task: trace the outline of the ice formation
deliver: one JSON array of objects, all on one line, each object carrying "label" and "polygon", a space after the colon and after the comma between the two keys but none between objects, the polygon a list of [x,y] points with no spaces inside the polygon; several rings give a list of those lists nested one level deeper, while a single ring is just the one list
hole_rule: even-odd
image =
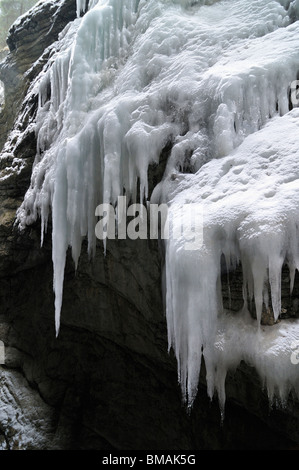
[{"label": "ice formation", "polygon": [[[21,229],[41,216],[43,233],[51,211],[52,227],[56,328],[58,335],[63,292],[64,269],[67,247],[71,247],[74,261],[77,266],[83,238],[87,237],[90,254],[95,251],[95,207],[102,202],[116,204],[118,196],[125,194],[130,199],[148,200],[148,166],[159,163],[160,152],[168,145],[172,147],[163,180],[155,189],[151,201],[167,203],[175,218],[175,209],[187,203],[201,204],[204,208],[204,244],[195,252],[184,250],[184,238],[170,239],[166,244],[166,300],[169,343],[177,356],[179,377],[185,399],[191,406],[196,395],[202,356],[205,360],[209,395],[213,396],[216,389],[222,408],[225,400],[225,379],[227,370],[234,368],[243,360],[256,367],[271,397],[276,393],[283,401],[291,388],[299,391],[299,370],[291,363],[292,345],[299,337],[299,325],[295,322],[282,322],[270,328],[259,328],[262,304],[270,302],[265,285],[269,280],[275,319],[280,315],[281,267],[286,262],[289,266],[292,280],[299,265],[298,236],[299,152],[298,137],[299,113],[290,103],[291,83],[299,77],[299,1],[250,0],[110,0],[90,1],[87,9],[87,0],[77,0],[77,18],[60,36],[54,56],[37,80],[34,90],[40,96],[36,127],[38,146],[31,184],[18,214]],[[244,310],[236,315],[223,311],[220,289],[220,261],[222,254],[231,270],[241,261],[244,275]],[[258,321],[250,317],[246,308],[247,297],[254,297]]]},{"label": "ice formation", "polygon": [[[276,320],[281,312],[281,272],[284,261],[289,265],[291,290],[294,281],[295,269],[299,268],[298,222],[299,218],[299,180],[298,161],[299,109],[295,109],[281,117],[276,116],[259,131],[248,136],[241,145],[224,158],[210,160],[194,175],[186,175],[181,182],[172,182],[172,203],[179,207],[194,203],[203,205],[204,221],[204,242],[201,250],[189,252],[184,251],[185,238],[169,240],[167,248],[167,318],[169,330],[169,342],[176,352],[181,380],[191,402],[195,398],[202,353],[205,359],[209,392],[212,397],[215,386],[223,406],[224,402],[224,382],[227,371],[236,367],[242,359],[256,367],[268,388],[269,395],[273,398],[274,392],[278,388],[280,399],[285,400],[292,384],[299,390],[299,372],[291,362],[292,346],[299,337],[299,326],[290,322],[288,331],[285,325],[261,329],[260,324],[263,303],[269,306],[267,280],[271,288],[271,302]],[[223,313],[220,285],[221,271],[220,258],[223,253],[227,267],[232,269],[241,262],[243,270],[244,311],[234,316]],[[248,299],[255,299],[257,321],[253,322],[246,309]]]}]

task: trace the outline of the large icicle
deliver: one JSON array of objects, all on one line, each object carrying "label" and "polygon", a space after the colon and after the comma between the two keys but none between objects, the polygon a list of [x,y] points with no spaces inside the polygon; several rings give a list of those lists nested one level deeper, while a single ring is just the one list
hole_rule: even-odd
[{"label": "large icicle", "polygon": [[[39,92],[39,107],[37,121],[38,151],[32,177],[32,183],[19,214],[21,226],[30,223],[40,215],[42,219],[42,231],[46,230],[51,205],[52,210],[54,283],[56,320],[56,332],[59,332],[66,250],[71,245],[74,262],[77,266],[80,253],[82,238],[88,236],[90,254],[95,248],[94,222],[95,207],[103,198],[102,179],[104,153],[115,155],[113,147],[114,128],[109,129],[110,109],[97,110],[96,103],[92,103],[109,82],[111,75],[110,68],[121,60],[130,42],[130,29],[136,22],[138,1],[128,0],[121,2],[112,0],[108,2],[92,2],[93,10],[88,12],[81,21],[77,20],[62,39],[63,44],[53,61],[52,67],[41,76]],[[79,2],[77,7],[83,9],[83,4]],[[120,193],[120,184],[115,186]],[[105,118],[105,125],[100,124]]]}]

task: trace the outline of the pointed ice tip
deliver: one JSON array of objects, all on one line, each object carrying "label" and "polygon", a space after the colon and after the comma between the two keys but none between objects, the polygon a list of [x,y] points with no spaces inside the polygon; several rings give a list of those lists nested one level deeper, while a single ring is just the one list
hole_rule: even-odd
[{"label": "pointed ice tip", "polygon": [[[60,321],[61,317],[62,299],[62,294],[58,295],[58,296],[55,294],[56,295],[55,300],[55,323],[56,339],[59,335],[61,322]],[[55,291],[56,293],[56,290]]]},{"label": "pointed ice tip", "polygon": [[189,403],[188,402],[187,409],[187,415],[190,416],[191,416],[192,410],[193,409],[193,405]]},{"label": "pointed ice tip", "polygon": [[221,418],[220,422],[220,426],[222,427],[224,426],[225,416],[225,409],[224,407],[222,408],[221,406],[220,411]]},{"label": "pointed ice tip", "polygon": [[59,317],[57,316],[56,315],[55,324],[56,338],[58,338],[60,330],[60,315]]}]

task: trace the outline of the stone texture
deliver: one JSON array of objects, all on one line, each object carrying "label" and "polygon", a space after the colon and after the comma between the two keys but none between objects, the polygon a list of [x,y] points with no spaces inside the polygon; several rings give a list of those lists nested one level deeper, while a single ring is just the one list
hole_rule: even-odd
[{"label": "stone texture", "polygon": [[[36,76],[43,66],[49,55],[47,49],[52,43],[58,39],[58,35],[69,22],[75,18],[76,14],[76,0],[67,0],[54,2],[51,0],[47,0],[43,6],[33,10],[31,14],[22,16],[21,19],[15,22],[10,29],[7,41],[10,51],[5,61],[0,64],[0,80],[4,83],[5,91],[5,106],[0,118],[0,147],[2,147],[7,138],[8,133],[11,129],[17,116],[22,112],[22,106],[29,86],[34,76]],[[21,124],[25,128],[28,124],[26,117]]]},{"label": "stone texture", "polygon": [[[204,368],[197,400],[191,414],[182,406],[180,391],[177,382],[176,362],[172,354],[167,354],[167,339],[161,288],[161,259],[156,245],[142,241],[136,245],[111,243],[105,258],[99,246],[96,257],[91,263],[84,251],[76,274],[70,257],[67,264],[60,336],[55,339],[50,239],[41,251],[38,245],[38,227],[33,227],[14,246],[15,253],[19,252],[22,266],[2,279],[0,292],[1,304],[7,313],[3,315],[6,334],[4,340],[17,354],[6,367],[21,367],[29,383],[55,412],[57,428],[52,433],[68,437],[63,444],[67,449],[99,449],[192,450],[196,449],[291,448],[299,441],[298,428],[298,409],[291,401],[287,410],[271,409],[254,370],[243,364],[235,375],[231,374],[227,383],[228,400],[225,421],[221,427],[218,402],[209,403],[204,385]],[[7,295],[7,284],[14,295]]]},{"label": "stone texture", "polygon": [[[63,448],[64,436],[60,435],[55,424],[55,410],[46,404],[40,396],[37,390],[33,390],[21,373],[16,371],[0,370],[0,450],[46,450],[50,449],[54,450]],[[8,350],[8,356],[12,352]]]},{"label": "stone texture", "polygon": [[[7,95],[6,108],[0,117],[1,137],[5,143],[0,162],[0,337],[6,346],[6,364],[0,368],[0,449],[130,449],[134,450],[257,449],[294,449],[299,444],[299,404],[291,397],[285,409],[270,407],[255,370],[242,363],[235,374],[230,374],[227,381],[227,401],[225,422],[221,425],[217,399],[210,403],[206,393],[203,365],[197,400],[190,414],[182,404],[180,391],[177,381],[177,365],[172,353],[167,353],[167,335],[162,292],[163,278],[163,253],[155,241],[109,242],[106,257],[100,243],[94,260],[88,260],[85,244],[76,273],[69,254],[66,268],[60,337],[55,338],[50,229],[41,249],[39,222],[20,234],[14,224],[16,211],[29,184],[36,143],[33,124],[37,103],[34,97],[26,95],[30,83],[51,55],[51,44],[65,25],[75,14],[75,1],[65,0],[58,2],[45,2],[43,8],[11,30],[9,42],[11,53],[0,69],[0,78],[5,82]],[[223,275],[223,303],[237,311],[242,305],[242,276],[240,267],[226,283],[227,275]],[[151,189],[161,179],[169,150],[167,147],[161,157],[161,165],[150,170]],[[283,290],[284,309],[297,316],[296,301],[287,306],[289,295]],[[293,301],[299,297],[297,282]]]}]

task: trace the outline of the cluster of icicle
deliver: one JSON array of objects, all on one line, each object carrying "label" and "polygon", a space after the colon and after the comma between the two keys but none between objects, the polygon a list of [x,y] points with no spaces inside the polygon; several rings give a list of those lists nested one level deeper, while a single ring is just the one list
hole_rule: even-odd
[{"label": "cluster of icicle", "polygon": [[[50,66],[39,76],[39,104],[36,127],[38,147],[30,188],[17,215],[21,229],[41,216],[43,237],[51,211],[52,226],[56,329],[59,333],[66,251],[71,246],[74,261],[77,266],[83,238],[87,237],[90,255],[95,251],[95,208],[102,202],[116,204],[118,196],[125,194],[132,201],[139,192],[141,201],[148,200],[148,166],[159,163],[161,151],[170,143],[172,148],[163,180],[153,193],[152,202],[167,202],[174,218],[175,210],[187,203],[201,204],[204,210],[203,245],[195,251],[184,250],[184,237],[166,241],[166,300],[169,346],[174,348],[184,398],[191,406],[196,396],[202,357],[205,361],[209,396],[217,390],[222,409],[225,401],[225,379],[227,371],[237,367],[242,359],[256,367],[272,399],[275,393],[284,401],[291,388],[298,389],[299,369],[291,362],[292,344],[299,339],[299,328],[295,322],[282,322],[268,329],[259,327],[263,303],[269,305],[268,283],[271,289],[271,302],[276,320],[280,316],[281,270],[283,263],[289,264],[292,289],[295,271],[299,266],[298,237],[299,178],[298,109],[290,110],[291,83],[296,80],[299,66],[299,2],[264,0],[181,1],[177,0],[90,0],[87,13],[87,0],[77,0],[77,18],[62,34]],[[243,272],[244,310],[237,315],[222,311],[220,259],[224,256],[229,270],[242,263]],[[257,322],[250,317],[246,303],[248,298],[255,298]]]}]

